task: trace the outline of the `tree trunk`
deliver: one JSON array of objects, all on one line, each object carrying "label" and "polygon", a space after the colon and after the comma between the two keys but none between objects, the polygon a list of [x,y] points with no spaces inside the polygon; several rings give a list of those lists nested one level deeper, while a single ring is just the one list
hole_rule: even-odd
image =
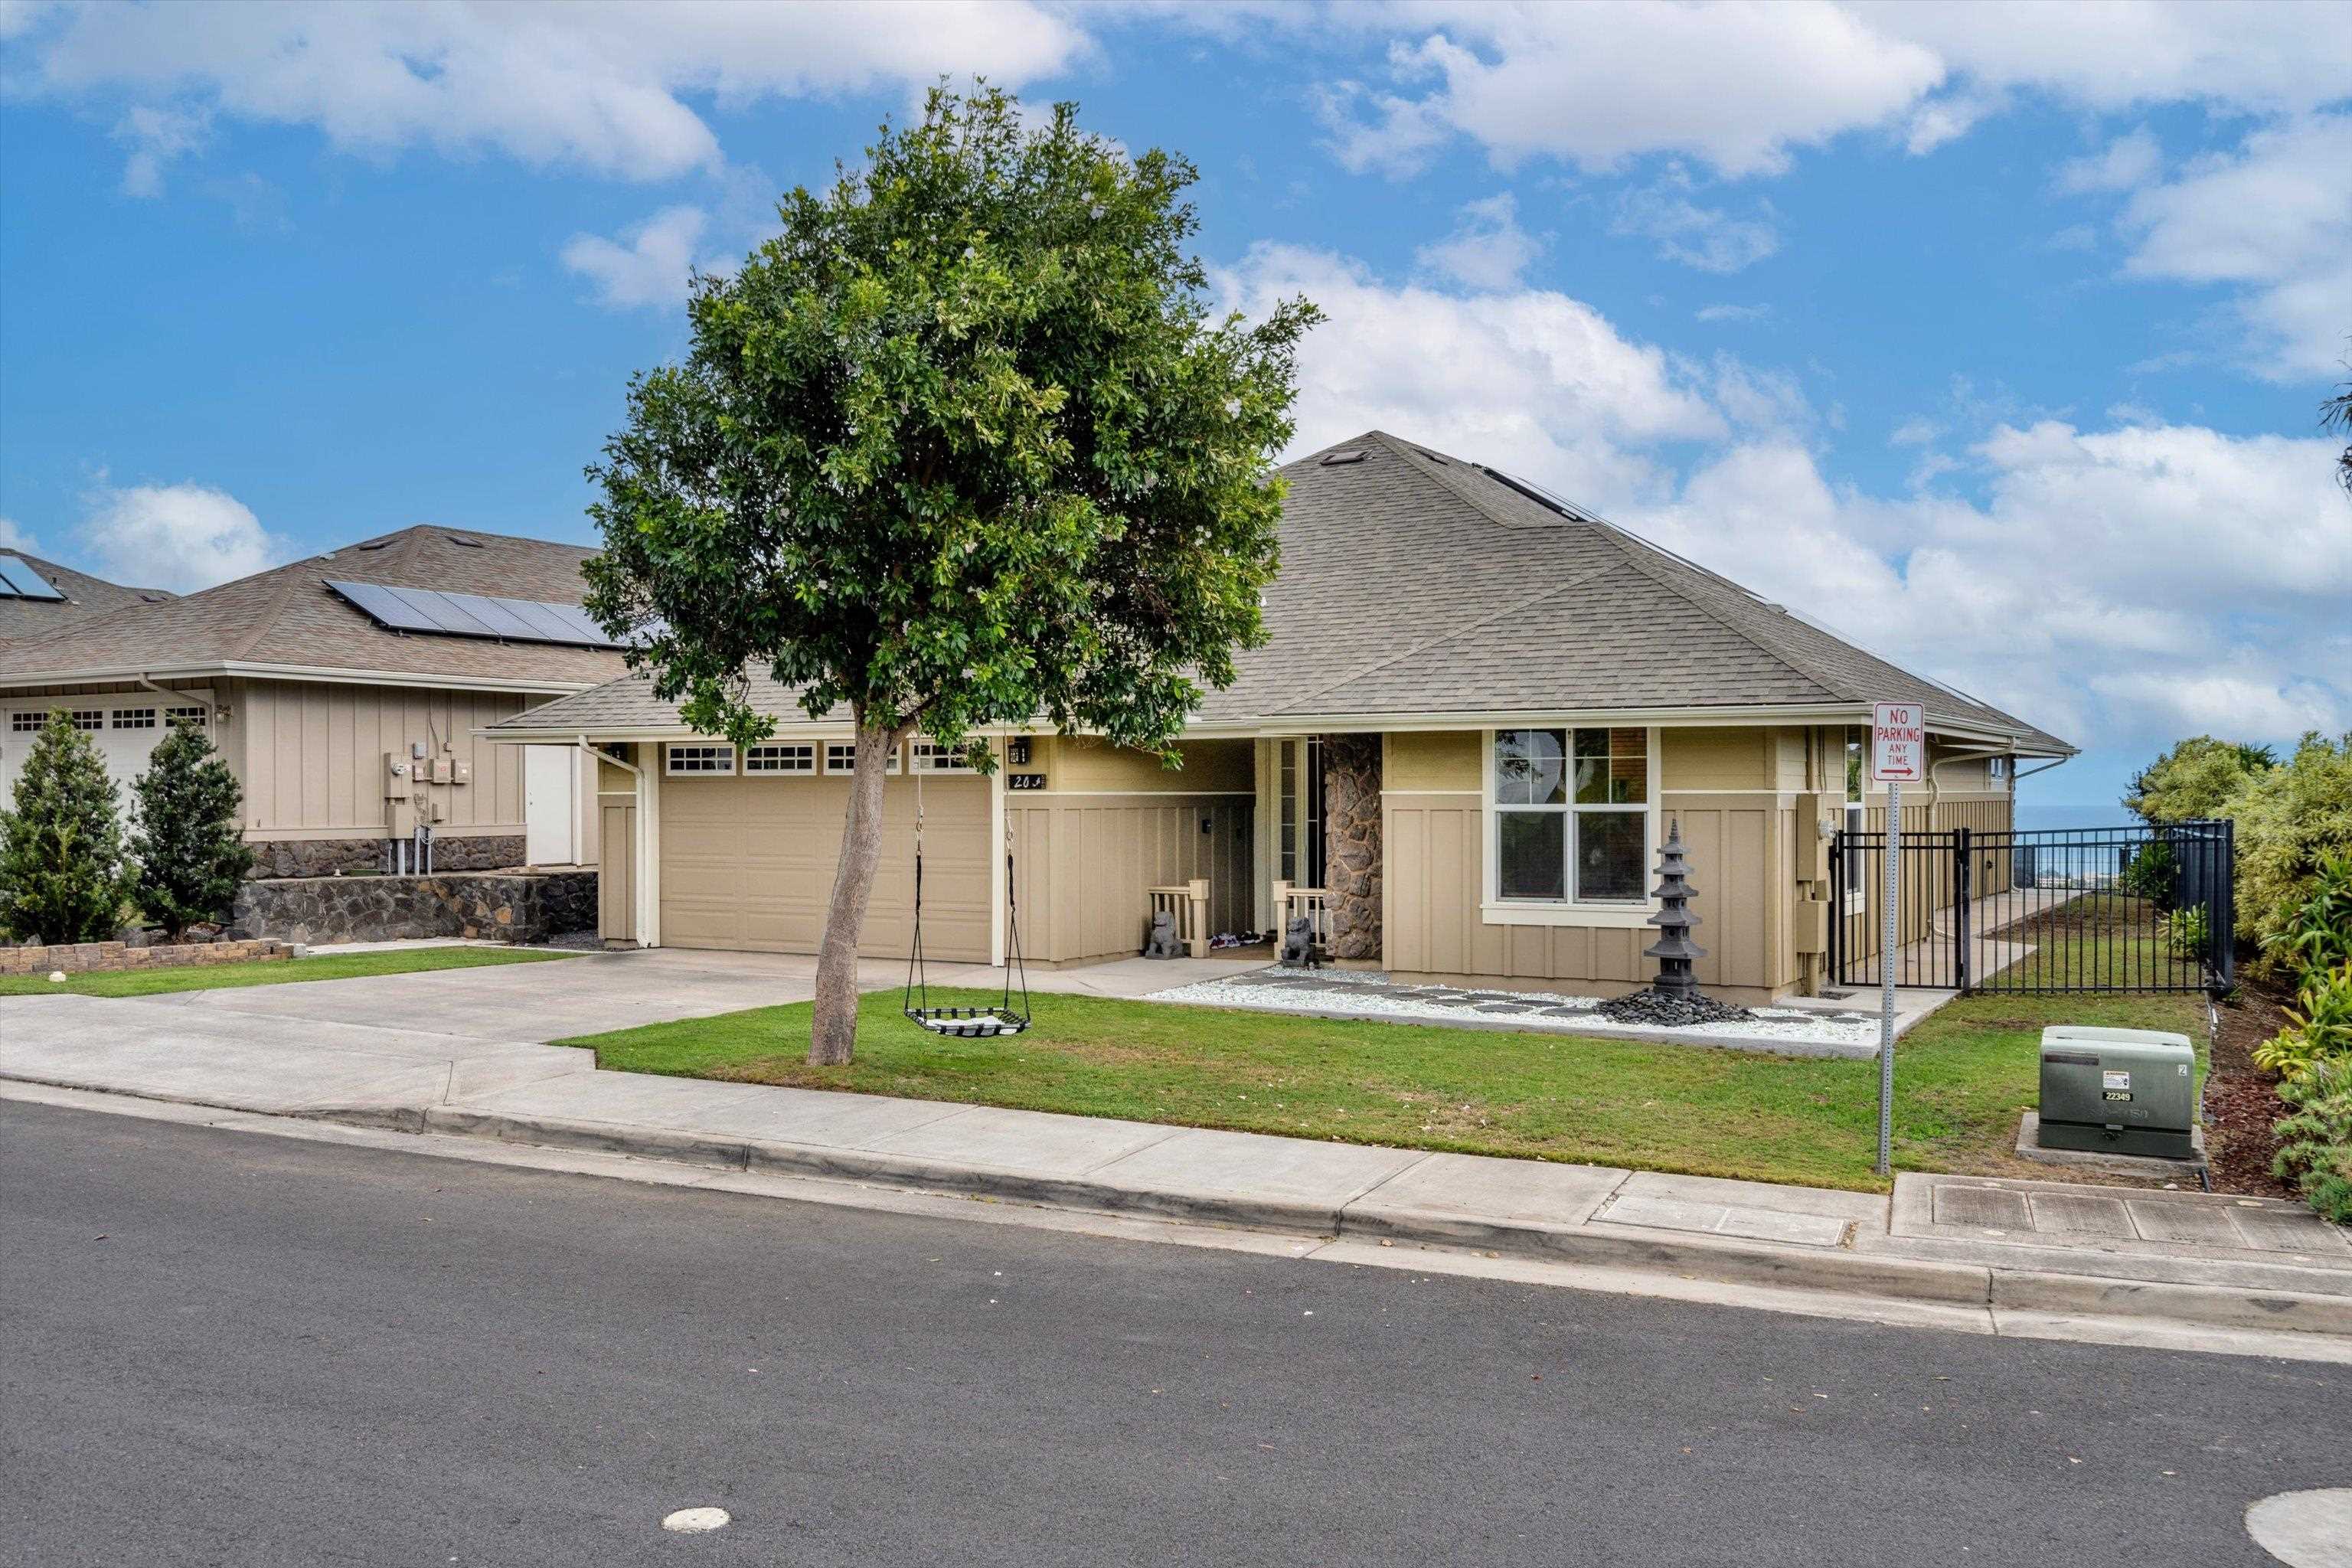
[{"label": "tree trunk", "polygon": [[861,712],[856,735],[856,751],[841,851],[820,949],[814,1001],[812,1043],[808,1059],[812,1066],[846,1065],[853,1060],[859,999],[857,950],[881,849],[887,764],[904,734],[903,729],[874,730],[866,728]]}]

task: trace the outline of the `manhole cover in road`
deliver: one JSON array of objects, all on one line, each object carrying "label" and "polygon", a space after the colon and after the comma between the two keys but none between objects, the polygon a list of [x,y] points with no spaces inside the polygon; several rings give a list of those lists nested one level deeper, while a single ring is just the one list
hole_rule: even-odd
[{"label": "manhole cover in road", "polygon": [[698,1533],[719,1530],[730,1522],[730,1515],[722,1509],[712,1507],[697,1507],[675,1510],[661,1521],[664,1530],[683,1533]]},{"label": "manhole cover in road", "polygon": [[2352,1568],[2352,1488],[2334,1488],[2283,1493],[2259,1500],[2247,1509],[2245,1529],[2254,1542],[2289,1568]]}]

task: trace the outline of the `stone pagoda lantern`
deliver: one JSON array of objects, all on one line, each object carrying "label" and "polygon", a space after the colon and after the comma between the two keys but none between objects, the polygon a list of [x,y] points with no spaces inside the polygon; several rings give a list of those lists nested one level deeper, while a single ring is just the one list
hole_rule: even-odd
[{"label": "stone pagoda lantern", "polygon": [[1660,939],[1644,950],[1644,955],[1659,959],[1660,968],[1652,989],[1660,995],[1691,1003],[1700,998],[1693,965],[1707,951],[1690,941],[1689,931],[1702,921],[1687,908],[1696,889],[1689,883],[1685,848],[1680,841],[1678,818],[1671,825],[1669,836],[1662,848],[1658,869],[1660,883],[1653,891],[1663,906],[1646,923],[1660,928]]}]

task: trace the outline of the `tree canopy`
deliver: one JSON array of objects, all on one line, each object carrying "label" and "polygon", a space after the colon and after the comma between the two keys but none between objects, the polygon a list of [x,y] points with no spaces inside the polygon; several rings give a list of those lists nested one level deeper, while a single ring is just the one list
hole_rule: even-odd
[{"label": "tree canopy", "polygon": [[984,87],[967,95],[934,89],[918,122],[882,129],[865,163],[821,194],[796,188],[779,205],[782,228],[731,275],[695,279],[687,356],[632,380],[628,424],[592,468],[606,553],[588,566],[591,612],[642,638],[628,655],[698,730],[751,742],[772,728],[750,694],[753,674],[772,676],[813,718],[846,705],[864,729],[919,726],[949,745],[992,723],[1041,718],[1164,753],[1203,683],[1229,683],[1234,648],[1260,640],[1259,593],[1273,574],[1282,489],[1269,465],[1291,434],[1295,346],[1319,313],[1296,300],[1256,324],[1211,315],[1202,265],[1184,249],[1197,221],[1182,194],[1198,176],[1184,158],[1156,150],[1135,156],[1077,126],[1072,104],[1029,129],[1011,96]]},{"label": "tree canopy", "polygon": [[241,787],[203,729],[175,721],[151,754],[149,767],[134,783],[138,828],[131,846],[138,866],[134,893],[142,909],[176,939],[191,923],[226,916],[255,856],[243,841],[239,820],[242,801]]},{"label": "tree canopy", "polygon": [[128,885],[120,823],[118,790],[89,735],[75,728],[64,711],[55,710],[30,746],[13,792],[13,810],[0,810],[0,931],[52,944],[110,940],[120,927]]}]

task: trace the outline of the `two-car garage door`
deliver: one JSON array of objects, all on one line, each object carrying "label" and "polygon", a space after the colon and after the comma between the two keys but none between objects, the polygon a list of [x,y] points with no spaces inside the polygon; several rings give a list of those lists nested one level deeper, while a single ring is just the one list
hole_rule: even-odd
[{"label": "two-car garage door", "polygon": [[[660,793],[660,941],[669,947],[813,953],[819,947],[837,864],[849,780],[839,776],[665,777]],[[985,963],[990,956],[989,788],[982,778],[947,776],[925,777],[923,927],[927,957]],[[915,781],[895,777],[887,784],[884,846],[859,950],[864,957],[904,957],[909,949],[913,900]]]}]

